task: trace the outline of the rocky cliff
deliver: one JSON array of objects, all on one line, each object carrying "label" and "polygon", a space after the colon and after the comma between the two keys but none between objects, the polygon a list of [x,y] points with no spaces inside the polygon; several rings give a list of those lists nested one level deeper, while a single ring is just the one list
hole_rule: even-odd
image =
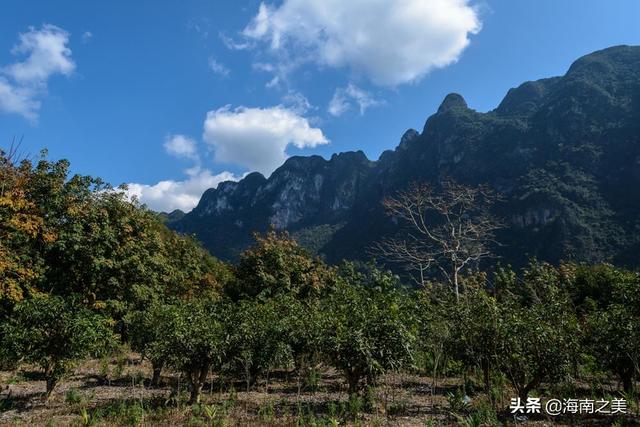
[{"label": "rocky cliff", "polygon": [[591,261],[609,261],[631,265],[639,265],[640,232],[640,47],[618,46],[593,53],[577,60],[564,76],[527,82],[511,90],[495,110],[483,114],[470,109],[461,95],[451,94],[445,98],[435,114],[428,118],[422,132],[407,130],[395,149],[384,152],[377,161],[369,161],[361,151],[338,154],[327,160],[317,156],[290,158],[267,179],[258,173],[251,174],[239,182],[227,182],[205,192],[195,210],[170,224],[177,230],[195,234],[214,255],[230,260],[250,242],[253,231],[265,231],[270,225],[291,231],[304,245],[334,261],[344,258],[362,258],[370,244],[396,230],[396,225],[383,214],[381,199],[415,181],[436,181],[446,176],[470,185],[487,183],[504,195],[505,200],[495,211],[510,223],[499,237],[504,245],[496,250],[507,261],[519,266],[530,256],[554,262],[564,259]]}]

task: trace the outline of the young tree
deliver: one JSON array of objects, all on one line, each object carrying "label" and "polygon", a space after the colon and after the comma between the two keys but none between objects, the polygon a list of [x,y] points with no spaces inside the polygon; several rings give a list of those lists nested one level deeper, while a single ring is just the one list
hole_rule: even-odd
[{"label": "young tree", "polygon": [[211,369],[220,366],[225,357],[228,347],[227,339],[222,323],[227,311],[222,302],[210,300],[180,302],[168,310],[166,317],[166,329],[159,342],[154,343],[151,352],[156,354],[167,355],[166,361],[168,365],[185,374],[189,382],[190,388],[190,404],[199,403],[201,390]]},{"label": "young tree", "polygon": [[149,305],[145,309],[128,313],[125,317],[126,330],[129,341],[133,350],[138,352],[152,363],[152,376],[150,384],[155,387],[159,384],[161,372],[164,367],[172,349],[165,345],[163,345],[168,326],[173,319],[175,312],[175,307],[171,305],[157,302]]},{"label": "young tree", "polygon": [[415,313],[417,332],[417,347],[423,352],[425,367],[430,372],[432,380],[431,387],[432,398],[437,384],[438,376],[445,364],[456,323],[451,321],[451,308],[456,305],[455,299],[452,293],[440,287],[426,287],[417,292]]},{"label": "young tree", "polygon": [[543,382],[561,380],[569,373],[578,355],[578,349],[580,329],[568,296],[562,286],[562,279],[558,270],[547,264],[532,263],[525,272],[521,281],[512,280],[516,276],[505,274],[512,282],[499,284],[503,291],[500,298],[498,342],[497,349],[499,370],[504,373],[518,393],[520,398],[525,402],[529,393]]},{"label": "young tree", "polygon": [[410,271],[419,273],[419,283],[425,285],[425,273],[429,268],[436,267],[453,288],[458,299],[459,295],[460,276],[464,269],[476,265],[483,259],[491,256],[490,244],[494,242],[494,232],[502,226],[501,222],[491,215],[490,209],[498,197],[486,186],[470,187],[446,180],[437,187],[427,184],[414,184],[408,190],[399,192],[396,196],[385,199],[383,203],[388,214],[406,224],[406,230],[397,237],[383,240],[376,247],[376,251],[390,261],[404,264]]},{"label": "young tree", "polygon": [[478,367],[482,370],[485,392],[489,394],[491,387],[491,375],[501,356],[498,351],[500,332],[500,315],[499,304],[495,297],[488,292],[483,275],[477,275],[469,281],[473,282],[475,278],[477,283],[470,284],[462,295],[459,303],[449,308],[449,320],[452,330],[452,335],[449,341],[449,350],[457,359],[462,361],[467,367]]},{"label": "young tree", "polygon": [[74,363],[90,356],[97,356],[106,352],[111,348],[115,340],[107,320],[83,308],[72,306],[59,297],[40,296],[22,301],[16,304],[9,320],[0,327],[3,338],[3,351],[6,357],[16,363],[25,362],[39,365],[44,371],[46,383],[46,393],[47,399],[59,381],[72,370]]},{"label": "young tree", "polygon": [[322,314],[320,310],[320,302],[312,300],[300,300],[290,296],[283,295],[274,301],[276,305],[275,311],[279,316],[279,330],[282,342],[290,356],[297,374],[298,386],[298,393],[302,386],[302,378],[306,376],[310,368],[321,359],[322,347]]},{"label": "young tree", "polygon": [[227,371],[244,379],[247,392],[260,375],[269,371],[282,354],[286,344],[283,329],[283,319],[276,299],[264,300],[242,300],[235,304],[231,310],[226,325],[230,343],[226,366]]},{"label": "young tree", "polygon": [[323,349],[329,363],[341,372],[347,382],[350,395],[360,390],[364,380],[370,385],[382,374],[390,370],[400,369],[413,363],[413,351],[415,339],[414,330],[406,321],[410,316],[405,315],[406,304],[400,292],[394,289],[395,279],[388,274],[375,270],[368,276],[355,272],[352,266],[347,265],[343,269],[335,288],[328,297],[322,310],[325,315],[323,331],[324,342]]},{"label": "young tree", "polygon": [[583,319],[584,325],[584,342],[585,348],[604,371],[609,371],[619,378],[626,392],[634,392],[635,379],[640,373],[640,274],[627,271],[604,264],[595,266],[576,266],[571,283],[573,299]]}]

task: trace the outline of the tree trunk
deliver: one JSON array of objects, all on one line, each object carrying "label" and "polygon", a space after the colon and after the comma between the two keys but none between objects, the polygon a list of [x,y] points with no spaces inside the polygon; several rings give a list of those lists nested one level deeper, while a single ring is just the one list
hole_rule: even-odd
[{"label": "tree trunk", "polygon": [[627,393],[631,393],[635,390],[634,389],[633,370],[628,370],[621,374],[621,379],[623,384],[623,388],[626,394]]},{"label": "tree trunk", "polygon": [[198,404],[200,401],[200,394],[202,387],[202,385],[196,382],[197,383],[195,383],[191,385],[190,396],[189,404],[191,405]]},{"label": "tree trunk", "polygon": [[456,298],[456,301],[458,304],[459,300],[459,283],[458,272],[456,268],[454,266],[454,272],[453,276],[454,282],[454,286]]},{"label": "tree trunk", "polygon": [[46,392],[45,396],[45,400],[49,399],[54,389],[57,384],[58,380],[55,374],[55,368],[52,366],[47,366],[45,369]]},{"label": "tree trunk", "polygon": [[485,391],[489,396],[491,387],[490,369],[490,365],[488,361],[486,360],[482,360],[481,365],[483,373],[484,389]]},{"label": "tree trunk", "polygon": [[348,385],[348,391],[349,395],[356,394],[358,391],[358,385],[360,381],[360,377],[357,373],[353,372],[348,372],[346,373]]},{"label": "tree trunk", "polygon": [[541,383],[543,378],[542,375],[536,374],[532,380],[527,384],[521,388],[519,390],[519,396],[522,402],[526,402],[528,397],[528,393],[535,388]]},{"label": "tree trunk", "polygon": [[156,362],[152,363],[152,367],[153,371],[152,377],[150,385],[154,387],[156,387],[159,385],[161,373],[162,370],[164,365],[164,364],[163,360],[162,362]]},{"label": "tree trunk", "polygon": [[48,400],[56,386],[58,381],[55,377],[51,376],[46,378],[46,389],[45,400]]},{"label": "tree trunk", "polygon": [[522,404],[525,404],[527,401],[529,390],[528,391],[527,387],[524,387],[519,390],[518,397],[519,397]]},{"label": "tree trunk", "polygon": [[190,397],[189,404],[193,405],[200,403],[200,394],[207,376],[209,368],[207,366],[199,371],[189,373],[190,383]]}]

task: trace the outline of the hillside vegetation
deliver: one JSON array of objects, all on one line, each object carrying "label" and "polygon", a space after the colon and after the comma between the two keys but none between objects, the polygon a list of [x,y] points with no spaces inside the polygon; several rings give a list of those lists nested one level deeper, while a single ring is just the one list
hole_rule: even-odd
[{"label": "hillside vegetation", "polygon": [[[305,245],[333,264],[345,259],[366,260],[368,249],[379,240],[392,237],[399,229],[381,209],[382,200],[416,182],[436,184],[448,178],[469,186],[487,185],[503,196],[503,203],[495,206],[495,212],[509,223],[499,237],[504,245],[495,251],[505,262],[518,267],[526,265],[530,257],[556,264],[563,260],[582,262],[609,262],[630,267],[638,267],[640,213],[640,46],[616,46],[589,54],[575,61],[564,76],[527,82],[509,91],[496,110],[483,113],[471,109],[460,94],[449,94],[420,131],[408,129],[395,149],[386,151],[375,161],[370,161],[361,151],[335,154],[328,161],[318,156],[290,158],[267,178],[255,172],[238,182],[227,182],[204,193],[196,209],[170,224],[171,228],[196,235],[211,253],[223,259],[234,260],[252,241],[253,231],[266,232],[271,225],[303,237]],[[357,141],[360,146],[367,146],[367,140]]]},{"label": "hillside vegetation", "polygon": [[[532,424],[553,421],[568,424],[634,424],[640,420],[636,390],[640,350],[640,275],[608,264],[561,263],[554,265],[533,260],[520,270],[497,264],[485,272],[474,263],[460,269],[455,288],[440,276],[424,281],[418,289],[371,263],[342,263],[335,267],[310,254],[287,234],[272,230],[258,236],[233,265],[212,258],[196,241],[166,229],[162,218],[95,178],[69,175],[67,161],[18,161],[12,153],[0,153],[0,398],[0,423],[36,425],[504,425],[516,421],[508,409],[512,398],[626,399],[626,413],[580,415],[567,413],[554,417],[533,413],[516,420]],[[478,221],[484,217],[468,213],[464,221]]]}]

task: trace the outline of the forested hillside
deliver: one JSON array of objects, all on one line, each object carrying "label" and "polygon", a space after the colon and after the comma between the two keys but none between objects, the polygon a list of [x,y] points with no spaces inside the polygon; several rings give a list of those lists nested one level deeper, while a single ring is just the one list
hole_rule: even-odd
[{"label": "forested hillside", "polygon": [[576,60],[564,76],[527,82],[511,90],[495,110],[483,114],[470,109],[460,94],[449,94],[421,131],[407,130],[395,150],[384,152],[377,161],[369,161],[362,152],[341,153],[326,160],[318,156],[290,158],[267,179],[256,172],[237,182],[227,182],[207,191],[196,208],[185,216],[170,223],[170,227],[185,233],[194,233],[213,254],[225,259],[234,259],[250,244],[253,231],[264,232],[272,225],[281,230],[289,230],[303,245],[334,263],[344,259],[364,259],[371,245],[383,238],[392,236],[399,230],[381,208],[382,200],[414,182],[438,183],[447,178],[472,186],[487,184],[504,197],[503,203],[495,206],[495,214],[504,217],[509,225],[498,235],[502,245],[495,251],[507,263],[523,267],[531,256],[554,263],[564,260],[595,262],[607,261],[630,266],[638,266],[640,204],[640,46],[617,46],[593,53]]}]

